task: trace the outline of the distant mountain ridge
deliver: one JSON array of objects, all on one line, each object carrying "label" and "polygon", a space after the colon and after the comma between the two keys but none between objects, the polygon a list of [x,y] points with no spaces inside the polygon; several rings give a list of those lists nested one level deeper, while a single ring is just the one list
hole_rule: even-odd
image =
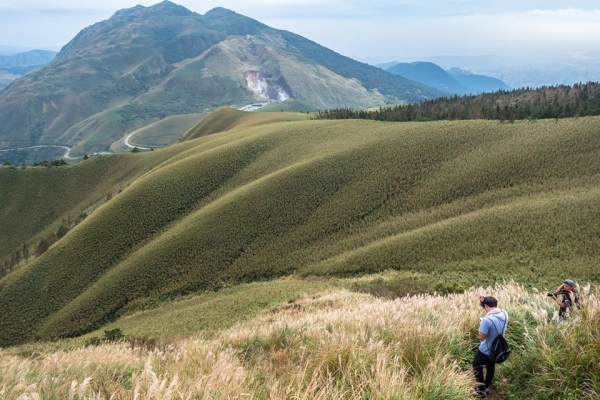
[{"label": "distant mountain ridge", "polygon": [[476,94],[486,92],[492,92],[500,90],[510,90],[511,88],[499,79],[483,75],[474,74],[468,71],[457,68],[452,68],[447,71],[438,65],[432,62],[418,61],[420,62],[404,63],[395,62],[383,64],[380,67],[396,75],[419,82],[424,84],[449,93],[462,95],[469,94]]},{"label": "distant mountain ridge", "polygon": [[8,71],[0,69],[0,89],[4,87],[14,80],[19,76]]},{"label": "distant mountain ridge", "polygon": [[509,90],[512,88],[501,80],[496,78],[484,75],[476,74],[457,68],[452,68],[447,71],[450,76],[464,86],[470,89],[469,94],[473,94],[489,92],[493,92],[501,90]]},{"label": "distant mountain ridge", "polygon": [[19,76],[39,68],[51,61],[56,56],[57,52],[45,50],[32,50],[24,52],[6,55],[0,55],[0,89],[7,85]]},{"label": "distant mountain ridge", "polygon": [[168,116],[206,113],[224,105],[239,107],[262,100],[295,99],[316,109],[338,107],[367,107],[389,103],[416,102],[441,96],[443,92],[419,83],[402,78],[343,56],[293,33],[274,29],[257,21],[223,8],[216,8],[201,16],[168,0],[151,7],[138,6],[118,11],[109,19],[95,24],[83,30],[61,50],[54,60],[43,68],[15,81],[0,93],[0,149],[37,145],[64,145],[72,148],[71,155],[80,156],[89,152],[106,150],[128,133]]},{"label": "distant mountain ridge", "polygon": [[404,77],[408,79],[413,80],[444,91],[450,93],[466,94],[469,93],[470,89],[460,83],[449,75],[449,74],[436,64],[428,62],[415,62],[411,63],[399,63],[388,69],[388,71],[396,75]]},{"label": "distant mountain ridge", "polygon": [[7,68],[11,68],[29,66],[39,66],[44,65],[53,60],[57,54],[57,52],[45,50],[33,50],[25,52],[8,55],[0,55],[0,69],[7,70]]}]

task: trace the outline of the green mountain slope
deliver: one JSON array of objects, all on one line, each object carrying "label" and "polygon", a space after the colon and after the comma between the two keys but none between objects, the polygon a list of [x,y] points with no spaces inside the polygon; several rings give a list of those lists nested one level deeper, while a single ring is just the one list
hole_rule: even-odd
[{"label": "green mountain slope", "polygon": [[3,166],[0,170],[0,223],[2,227],[0,239],[0,266],[18,250],[23,256],[23,246],[28,247],[30,256],[34,254],[36,247],[42,239],[48,236],[53,237],[61,225],[69,221],[73,225],[77,219],[91,213],[97,208],[132,182],[150,169],[179,152],[175,146],[174,153],[166,149],[159,153],[138,154],[135,158],[120,155],[112,157],[94,157],[74,168],[64,167],[45,168],[41,167],[23,169]]},{"label": "green mountain slope", "polygon": [[[204,92],[206,97],[205,102],[214,108],[224,101],[240,106],[254,102],[256,90],[265,97],[284,100],[290,97],[311,104],[314,108],[341,107],[361,108],[371,104],[384,104],[387,100],[381,93],[368,91],[357,79],[347,79],[296,53],[292,53],[278,46],[270,44],[264,37],[249,36],[243,37],[235,37],[227,39],[195,58],[190,59],[178,64],[176,69],[169,74],[162,83],[135,100],[142,104],[159,104],[194,103]],[[246,86],[255,90],[242,90]]]},{"label": "green mountain slope", "polygon": [[222,105],[241,107],[260,100],[276,100],[295,99],[316,109],[338,107],[367,107],[380,104],[419,101],[440,96],[441,92],[418,83],[409,81],[340,55],[297,35],[271,28],[259,22],[222,8],[216,8],[201,16],[167,0],[151,7],[138,6],[119,11],[110,18],[82,30],[48,65],[17,80],[0,94],[0,149],[55,144],[73,147],[72,156],[108,149],[128,133],[169,116],[211,112]]},{"label": "green mountain slope", "polygon": [[[579,279],[600,280],[594,265],[600,234],[599,224],[600,176],[597,118],[501,124],[491,121],[464,121],[396,124],[367,121],[307,121],[304,114],[282,119],[281,113],[245,113],[223,108],[190,130],[188,140],[163,150],[94,160],[66,169],[76,177],[99,165],[112,166],[117,159],[133,182],[89,216],[41,256],[0,280],[0,304],[4,313],[0,325],[0,346],[32,340],[79,335],[100,327],[122,315],[174,297],[254,281],[267,280],[286,275],[353,275],[393,269],[419,273],[423,289],[433,290],[436,283],[485,284],[512,279],[528,284],[549,284],[564,278],[565,271]],[[25,207],[33,201],[22,178],[34,169],[0,169],[0,176],[11,189],[3,193],[5,203]],[[15,222],[13,213],[2,211],[2,225]],[[51,182],[55,169],[34,170]],[[57,185],[51,196],[66,198]],[[273,115],[275,123],[264,120]]]}]

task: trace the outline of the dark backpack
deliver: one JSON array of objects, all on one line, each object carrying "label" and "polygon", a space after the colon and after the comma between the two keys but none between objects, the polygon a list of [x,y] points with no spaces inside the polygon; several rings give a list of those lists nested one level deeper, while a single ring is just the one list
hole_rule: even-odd
[{"label": "dark backpack", "polygon": [[[498,332],[499,333],[492,343],[490,351],[489,359],[494,363],[502,363],[508,359],[511,353],[511,349],[510,349],[506,340],[502,334]],[[496,325],[492,323],[492,324],[497,331]],[[506,321],[507,324],[507,318]]]},{"label": "dark backpack", "polygon": [[573,303],[578,307],[576,308],[581,309],[581,305],[579,297],[578,292],[574,290],[570,290],[563,293],[563,303],[565,303],[569,308]]}]

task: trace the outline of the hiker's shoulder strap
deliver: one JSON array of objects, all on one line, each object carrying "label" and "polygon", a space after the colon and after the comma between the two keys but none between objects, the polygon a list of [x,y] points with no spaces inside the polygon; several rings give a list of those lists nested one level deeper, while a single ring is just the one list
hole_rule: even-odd
[{"label": "hiker's shoulder strap", "polygon": [[[503,311],[502,309],[497,312],[490,315],[490,321],[491,325],[494,326],[495,329],[498,334],[503,335],[506,329],[508,322],[508,314],[504,309]],[[499,320],[501,321],[503,325],[502,330],[499,330],[495,323],[493,318],[491,318],[493,316],[497,317],[495,319]],[[505,318],[501,318],[500,316],[501,315]]]}]

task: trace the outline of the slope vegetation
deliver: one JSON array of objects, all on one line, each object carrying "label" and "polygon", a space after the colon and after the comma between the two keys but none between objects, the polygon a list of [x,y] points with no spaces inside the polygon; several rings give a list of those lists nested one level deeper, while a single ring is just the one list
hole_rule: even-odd
[{"label": "slope vegetation", "polygon": [[259,125],[278,122],[300,121],[308,119],[305,115],[297,113],[247,113],[238,111],[228,107],[223,107],[216,112],[212,113],[191,128],[181,137],[181,141],[190,140],[209,135],[234,129],[243,129]]},{"label": "slope vegetation", "polygon": [[[122,315],[180,295],[294,274],[307,275],[345,276],[394,269],[414,273],[410,283],[432,291],[436,284],[486,284],[513,278],[527,285],[553,285],[567,274],[585,280],[599,280],[598,271],[594,269],[599,239],[600,166],[596,161],[600,152],[596,117],[504,124],[493,121],[463,121],[397,124],[368,121],[281,121],[281,113],[249,114],[223,108],[200,123],[203,128],[189,134],[189,140],[164,150],[124,156],[123,162],[140,162],[139,156],[148,157],[146,165],[131,184],[88,217],[40,257],[0,280],[0,301],[3,311],[0,333],[0,346],[32,340],[74,336],[94,330]],[[244,125],[245,118],[264,118],[271,115],[279,122]],[[10,174],[28,173],[28,170],[9,170]],[[70,167],[75,174],[86,166]],[[213,132],[229,129],[203,137],[202,131]]]},{"label": "slope vegetation", "polygon": [[466,120],[481,119],[492,119],[513,122],[517,120],[531,119],[569,118],[585,116],[600,116],[600,84],[592,82],[570,86],[562,85],[551,87],[544,87],[536,89],[519,89],[459,97],[436,99],[418,104],[398,105],[391,107],[372,108],[368,110],[355,110],[347,108],[322,111],[317,113],[316,118],[321,119],[364,119],[384,121],[426,121],[462,119]]},{"label": "slope vegetation", "polygon": [[61,225],[71,228],[80,218],[84,218],[153,167],[182,151],[175,146],[160,152],[138,154],[134,157],[126,155],[117,155],[109,157],[94,157],[74,168],[65,166],[48,168],[40,167],[29,167],[25,169],[4,166],[0,166],[0,224],[2,228],[0,235],[0,262],[4,261],[17,251],[25,258],[27,253],[32,256],[41,240],[49,236],[53,237]]}]

